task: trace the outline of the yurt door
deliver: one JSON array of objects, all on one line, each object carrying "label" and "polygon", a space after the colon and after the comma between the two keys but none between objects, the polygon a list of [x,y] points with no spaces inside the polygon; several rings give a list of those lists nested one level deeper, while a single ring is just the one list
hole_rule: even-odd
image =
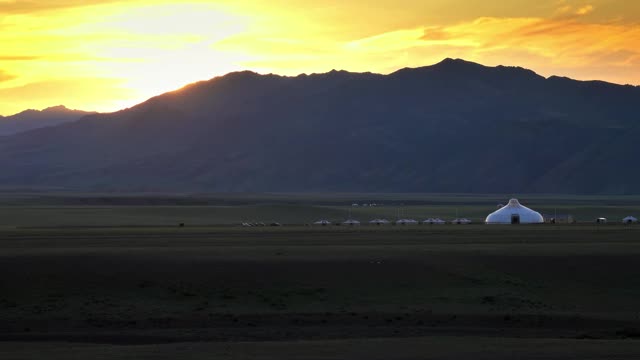
[{"label": "yurt door", "polygon": [[511,224],[520,224],[520,216],[517,214],[512,214],[511,219]]}]

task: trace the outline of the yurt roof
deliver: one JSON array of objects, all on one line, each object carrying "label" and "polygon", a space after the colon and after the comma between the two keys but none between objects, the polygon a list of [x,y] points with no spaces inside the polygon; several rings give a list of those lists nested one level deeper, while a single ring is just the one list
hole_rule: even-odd
[{"label": "yurt roof", "polygon": [[485,222],[489,224],[510,224],[512,220],[512,216],[516,215],[519,216],[519,222],[524,224],[531,223],[543,223],[544,220],[541,214],[525,206],[521,205],[517,199],[511,199],[507,205],[495,211],[487,216]]}]

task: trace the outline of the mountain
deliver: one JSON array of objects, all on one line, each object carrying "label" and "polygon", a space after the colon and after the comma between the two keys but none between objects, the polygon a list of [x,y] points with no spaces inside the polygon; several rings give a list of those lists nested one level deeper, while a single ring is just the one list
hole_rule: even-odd
[{"label": "mountain", "polygon": [[460,60],[447,59],[437,65],[403,70],[387,75],[339,71],[292,77],[239,72],[197,83],[151,99],[132,108],[109,114],[93,114],[80,121],[0,138],[0,186],[52,186],[91,190],[158,191],[350,191],[373,192],[556,193],[615,194],[640,193],[640,169],[635,164],[640,154],[639,87],[616,85],[597,81],[583,82],[557,77],[545,78],[521,67],[488,67]]},{"label": "mountain", "polygon": [[53,126],[68,122],[75,121],[82,117],[93,113],[82,111],[68,109],[62,105],[60,106],[50,107],[41,111],[35,110],[27,110],[11,116],[6,117],[0,116],[0,136],[12,135],[22,132],[39,128]]}]

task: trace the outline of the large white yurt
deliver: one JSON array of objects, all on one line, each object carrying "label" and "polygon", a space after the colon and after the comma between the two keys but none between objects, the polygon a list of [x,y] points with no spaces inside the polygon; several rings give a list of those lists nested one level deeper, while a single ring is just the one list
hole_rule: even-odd
[{"label": "large white yurt", "polygon": [[628,224],[637,223],[638,221],[638,219],[632,216],[627,216],[629,217],[626,217],[622,220],[624,224]]},{"label": "large white yurt", "polygon": [[541,214],[520,204],[517,199],[511,199],[507,205],[488,215],[485,221],[488,224],[530,224],[543,223],[544,220]]}]

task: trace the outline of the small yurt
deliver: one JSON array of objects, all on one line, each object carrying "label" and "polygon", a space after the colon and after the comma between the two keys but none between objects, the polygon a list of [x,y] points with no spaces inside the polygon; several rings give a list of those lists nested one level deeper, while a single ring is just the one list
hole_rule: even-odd
[{"label": "small yurt", "polygon": [[373,225],[382,225],[389,224],[389,221],[385,219],[373,219],[375,220],[371,220],[369,223]]},{"label": "small yurt", "polygon": [[352,219],[348,219],[342,223],[343,225],[352,226],[358,226],[360,225],[360,221]]},{"label": "small yurt", "polygon": [[331,222],[327,220],[319,220],[315,222],[314,221],[314,225],[327,226],[331,224]]},{"label": "small yurt", "polygon": [[507,205],[488,215],[485,221],[488,224],[531,224],[544,223],[544,219],[541,214],[531,209],[520,204],[517,199],[511,199]]},{"label": "small yurt", "polygon": [[399,219],[401,220],[397,220],[396,223],[398,225],[414,225],[418,223],[416,220],[410,219]]},{"label": "small yurt", "polygon": [[471,224],[471,220],[464,218],[458,218],[451,221],[452,224],[462,225]]},{"label": "small yurt", "polygon": [[637,223],[638,221],[638,219],[632,216],[627,216],[629,217],[626,217],[622,220],[624,224],[630,224]]},{"label": "small yurt", "polygon": [[421,223],[426,224],[432,225],[437,224],[439,225],[447,223],[445,221],[438,218],[430,218],[426,220],[425,220]]}]

